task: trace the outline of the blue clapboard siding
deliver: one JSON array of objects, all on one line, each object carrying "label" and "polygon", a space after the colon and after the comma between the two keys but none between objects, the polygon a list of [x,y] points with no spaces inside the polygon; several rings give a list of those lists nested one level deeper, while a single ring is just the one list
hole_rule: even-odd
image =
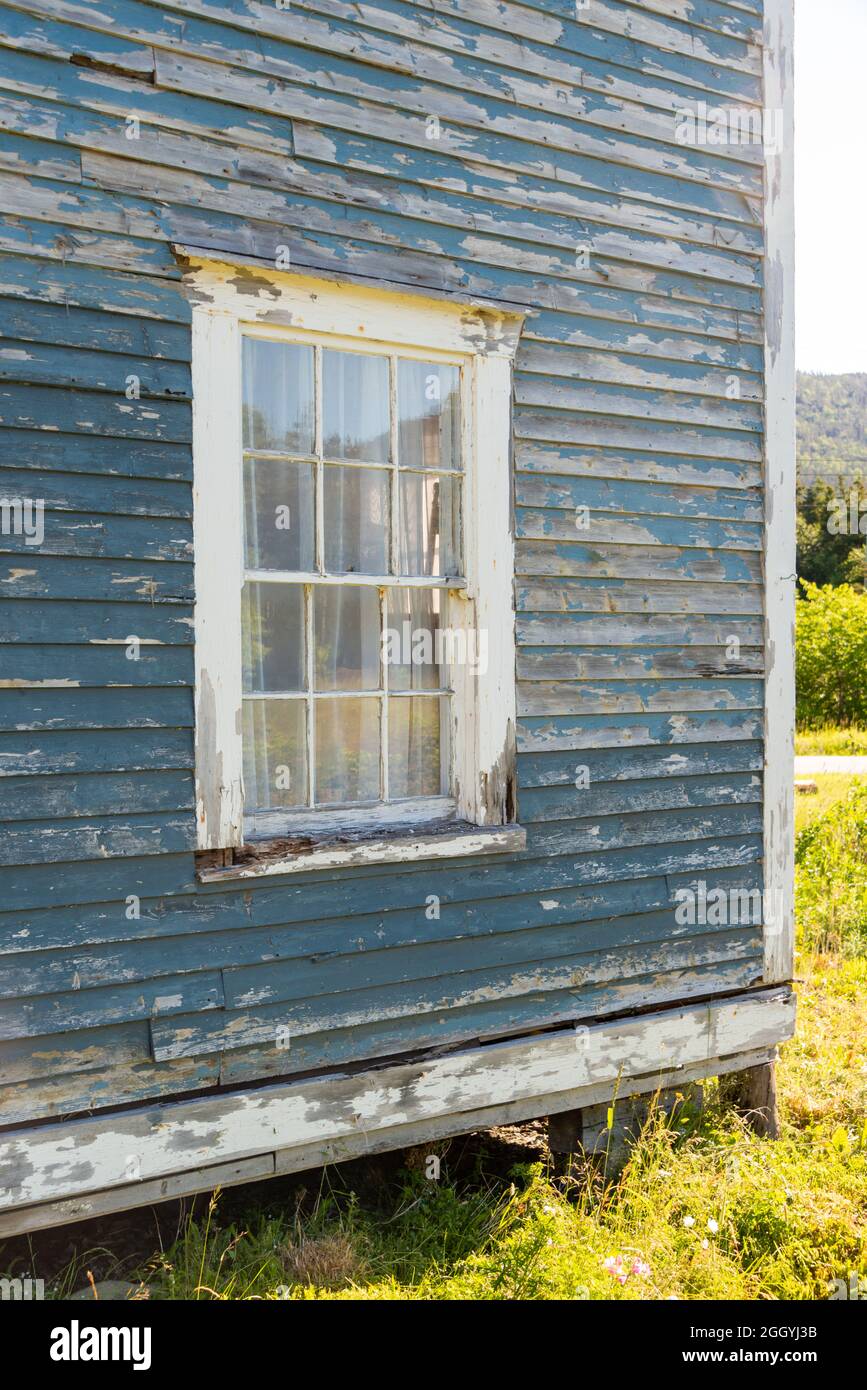
[{"label": "blue clapboard siding", "polygon": [[[567,0],[381,0],[352,6],[297,0],[288,9],[214,0],[1,0],[0,18],[0,292],[0,496],[37,496],[45,502],[45,543],[0,535],[0,1121],[9,1123],[339,1064],[752,987],[762,976],[760,930],[677,922],[677,891],[700,883],[750,892],[762,886],[763,520],[762,154],[758,148],[693,149],[676,141],[674,116],[686,101],[761,106],[760,0],[594,0],[591,23]],[[298,266],[522,306],[528,312],[516,366],[514,417],[519,809],[528,845],[519,855],[200,886],[194,866],[190,311],[172,241],[271,260],[280,243]],[[574,526],[580,507],[593,517],[589,533]]]}]

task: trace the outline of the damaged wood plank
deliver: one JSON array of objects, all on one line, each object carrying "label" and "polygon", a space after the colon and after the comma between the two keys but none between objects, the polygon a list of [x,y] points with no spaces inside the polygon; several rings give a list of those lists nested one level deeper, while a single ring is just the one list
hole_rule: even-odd
[{"label": "damaged wood plank", "polygon": [[784,989],[598,1025],[577,1039],[571,1030],[488,1046],[381,1072],[269,1087],[212,1099],[179,1103],[172,1113],[164,1108],[117,1115],[109,1127],[103,1118],[9,1133],[0,1140],[0,1206],[11,1210],[128,1184],[130,1154],[143,1181],[168,1176],[183,1166],[235,1161],[267,1152],[440,1117],[597,1085],[613,1086],[619,1076],[646,1074],[646,1057],[658,1057],[660,1069],[680,1069],[709,1059],[773,1046],[792,1032],[794,1013],[792,994]]}]

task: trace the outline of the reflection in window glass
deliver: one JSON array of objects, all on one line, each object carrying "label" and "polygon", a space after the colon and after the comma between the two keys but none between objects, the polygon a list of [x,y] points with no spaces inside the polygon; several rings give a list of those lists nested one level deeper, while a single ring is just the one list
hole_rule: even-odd
[{"label": "reflection in window glass", "polygon": [[389,787],[390,796],[396,799],[439,795],[443,790],[441,740],[441,700],[436,697],[405,697],[390,700],[388,721]]},{"label": "reflection in window glass", "polygon": [[357,698],[322,698],[315,703],[316,802],[323,805],[373,801],[380,799],[380,700],[376,697]]},{"label": "reflection in window glass", "polygon": [[299,454],[312,454],[314,447],[314,356],[312,346],[245,337],[243,341],[243,432],[245,448]]},{"label": "reflection in window glass", "polygon": [[297,808],[307,804],[307,769],[306,708],[304,700],[245,699],[243,703],[243,768],[245,808],[248,813],[280,808]]},{"label": "reflection in window glass", "polygon": [[407,575],[436,577],[460,574],[458,514],[461,481],[453,476],[438,476],[433,474],[401,472],[399,476],[400,493],[399,522],[399,550],[400,572]]},{"label": "reflection in window glass", "polygon": [[389,386],[389,364],[387,358],[360,353],[349,353],[325,350],[323,354],[323,445],[325,457],[387,463],[390,457]]},{"label": "reflection in window glass", "polygon": [[461,467],[459,389],[459,368],[455,365],[423,362],[401,359],[398,365],[399,460],[401,467],[441,469],[457,469]]},{"label": "reflection in window glass", "polygon": [[245,564],[250,569],[311,572],[315,569],[313,464],[281,460],[248,458],[244,462],[245,537]]},{"label": "reflection in window glass", "polygon": [[306,684],[306,667],[304,629],[304,592],[302,586],[276,583],[246,582],[242,594],[242,662],[243,690],[254,692],[291,692],[304,690]]},{"label": "reflection in window glass", "polygon": [[375,469],[324,465],[324,496],[325,570],[331,574],[350,573],[385,575],[389,569],[389,471]]},{"label": "reflection in window glass", "polygon": [[314,595],[314,689],[318,691],[337,690],[376,690],[380,688],[380,604],[378,590],[372,587],[317,586]]}]

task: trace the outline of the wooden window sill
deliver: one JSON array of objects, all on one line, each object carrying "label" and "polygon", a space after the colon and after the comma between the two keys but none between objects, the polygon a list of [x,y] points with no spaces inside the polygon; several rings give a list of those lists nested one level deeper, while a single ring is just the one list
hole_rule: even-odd
[{"label": "wooden window sill", "polygon": [[236,862],[222,865],[210,863],[202,856],[195,875],[200,883],[210,883],[351,867],[518,852],[526,847],[526,831],[519,825],[480,826],[452,822],[440,832],[427,827],[415,833],[311,841],[301,844],[297,841],[273,841],[247,845],[236,853]]}]

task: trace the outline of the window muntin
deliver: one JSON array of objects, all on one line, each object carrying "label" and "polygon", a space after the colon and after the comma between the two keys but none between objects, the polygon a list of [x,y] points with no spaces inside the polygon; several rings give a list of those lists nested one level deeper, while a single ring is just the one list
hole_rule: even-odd
[{"label": "window muntin", "polygon": [[436,664],[437,635],[448,621],[449,587],[462,588],[462,508],[465,416],[463,359],[391,349],[358,349],[324,339],[301,341],[247,332],[242,337],[244,576],[242,603],[243,689],[242,746],[247,830],[274,829],[279,816],[445,798],[452,794],[452,687],[449,670]]}]

